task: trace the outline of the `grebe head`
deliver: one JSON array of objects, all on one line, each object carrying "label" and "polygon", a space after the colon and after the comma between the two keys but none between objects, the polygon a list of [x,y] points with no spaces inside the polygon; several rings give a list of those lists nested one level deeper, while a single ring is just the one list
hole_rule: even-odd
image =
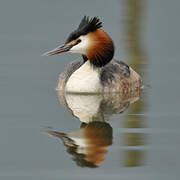
[{"label": "grebe head", "polygon": [[70,34],[65,43],[63,46],[60,46],[51,51],[45,53],[44,56],[49,56],[65,52],[79,53],[83,55],[84,60],[89,60],[91,64],[92,64],[97,67],[101,67],[105,65],[109,62],[110,62],[113,57],[114,53],[114,47],[113,42],[107,33],[106,33],[101,29],[102,25],[102,22],[96,17],[89,19],[89,17],[84,16],[84,17],[81,21],[77,29]]}]

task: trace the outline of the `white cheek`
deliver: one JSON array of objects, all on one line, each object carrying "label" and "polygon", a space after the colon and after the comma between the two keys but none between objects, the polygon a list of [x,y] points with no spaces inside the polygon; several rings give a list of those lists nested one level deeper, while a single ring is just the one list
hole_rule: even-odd
[{"label": "white cheek", "polygon": [[88,37],[82,36],[78,39],[81,39],[81,42],[78,44],[72,47],[69,52],[76,53],[85,54],[86,50],[88,46],[89,41]]}]

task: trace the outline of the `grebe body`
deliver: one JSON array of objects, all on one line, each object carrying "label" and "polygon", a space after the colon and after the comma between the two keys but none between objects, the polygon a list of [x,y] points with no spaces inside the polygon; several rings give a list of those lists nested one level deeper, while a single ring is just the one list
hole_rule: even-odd
[{"label": "grebe body", "polygon": [[85,16],[82,20],[78,28],[70,34],[64,45],[56,48],[55,49],[44,54],[45,56],[49,56],[64,52],[78,53],[82,54],[82,59],[74,61],[68,65],[65,69],[65,71],[60,74],[57,85],[57,89],[73,93],[91,93],[114,92],[121,92],[125,93],[131,91],[133,91],[140,88],[142,83],[141,78],[133,69],[123,62],[113,59],[114,53],[114,46],[113,42],[109,36],[101,28],[102,24],[97,17],[90,19]]},{"label": "grebe body", "polygon": [[140,76],[131,68],[124,63],[124,62],[113,60],[105,66],[101,68],[97,69],[93,69],[93,67],[89,66],[88,61],[84,63],[82,58],[81,60],[77,60],[71,63],[66,67],[65,71],[60,74],[57,84],[57,90],[64,90],[68,92],[91,93],[112,92],[122,92],[124,93],[138,89],[140,89],[142,83],[141,80]]}]

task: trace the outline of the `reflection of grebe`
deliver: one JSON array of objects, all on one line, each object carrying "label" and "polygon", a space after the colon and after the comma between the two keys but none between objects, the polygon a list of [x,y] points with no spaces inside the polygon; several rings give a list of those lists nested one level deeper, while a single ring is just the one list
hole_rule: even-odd
[{"label": "reflection of grebe", "polygon": [[57,88],[69,92],[93,93],[108,92],[123,92],[132,91],[135,89],[140,88],[141,84],[141,79],[139,75],[131,68],[123,62],[114,60],[113,58],[114,54],[114,47],[113,42],[109,36],[101,28],[102,24],[97,17],[90,19],[85,16],[82,20],[78,28],[70,34],[64,45],[44,54],[45,56],[49,56],[64,52],[81,53],[84,59],[76,61],[68,65],[64,72],[60,76],[58,82]]},{"label": "reflection of grebe", "polygon": [[99,94],[95,95],[91,94],[87,95],[79,94],[67,94],[62,91],[57,91],[57,95],[62,105],[66,107],[71,113],[72,115],[76,117],[82,122],[88,123],[94,121],[99,121],[104,122],[108,120],[113,114],[119,114],[123,112],[128,108],[130,104],[138,100],[139,98],[140,91],[135,91],[132,93],[120,94],[116,93],[106,94]]},{"label": "reflection of grebe", "polygon": [[50,135],[61,139],[66,147],[67,147],[67,152],[72,155],[73,155],[73,159],[77,164],[78,165],[82,167],[95,167],[104,160],[104,156],[107,152],[106,147],[112,144],[112,130],[111,126],[107,123],[103,122],[92,122],[88,124],[82,123],[81,128],[78,130],[67,133],[63,133],[55,131],[47,130],[43,131]]},{"label": "reflection of grebe", "polygon": [[126,110],[130,103],[135,102],[139,97],[139,93],[138,91],[121,96],[121,95],[116,93],[96,95],[89,95],[67,94],[61,91],[57,91],[57,94],[62,104],[76,117],[82,122],[83,122],[80,129],[66,133],[59,132],[48,129],[44,129],[44,132],[54,137],[60,138],[64,144],[67,148],[67,152],[73,156],[73,160],[76,161],[77,165],[85,167],[97,167],[99,163],[101,163],[104,159],[105,155],[107,152],[106,147],[112,144],[112,129],[110,125],[106,122],[111,115],[121,113]]}]

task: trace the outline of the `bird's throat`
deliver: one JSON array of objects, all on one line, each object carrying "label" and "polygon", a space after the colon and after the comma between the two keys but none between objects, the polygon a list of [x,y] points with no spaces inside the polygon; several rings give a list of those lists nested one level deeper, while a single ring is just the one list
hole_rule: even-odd
[{"label": "bird's throat", "polygon": [[78,69],[72,74],[67,82],[66,86],[66,90],[67,92],[80,93],[98,93],[102,91],[102,86],[100,82],[99,74],[100,69],[98,68],[94,68],[88,59],[79,69]]}]

